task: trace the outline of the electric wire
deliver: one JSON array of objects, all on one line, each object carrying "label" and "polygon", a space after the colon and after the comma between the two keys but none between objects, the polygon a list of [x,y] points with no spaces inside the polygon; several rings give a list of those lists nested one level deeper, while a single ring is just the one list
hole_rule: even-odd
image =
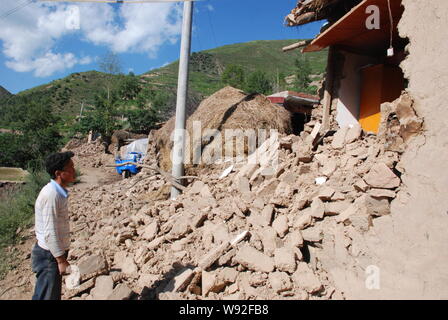
[{"label": "electric wire", "polygon": [[23,2],[14,8],[9,10],[1,15],[0,14],[0,19],[3,19],[9,16],[23,8],[29,5],[35,1],[36,0],[28,0],[24,2]]}]

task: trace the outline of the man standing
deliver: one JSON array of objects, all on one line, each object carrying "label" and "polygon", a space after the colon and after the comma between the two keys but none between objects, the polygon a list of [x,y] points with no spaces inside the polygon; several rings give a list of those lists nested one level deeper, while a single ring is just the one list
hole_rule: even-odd
[{"label": "man standing", "polygon": [[31,258],[32,260],[32,269],[36,276],[35,290],[32,299],[35,300],[61,300],[62,276],[66,271],[69,266],[67,259],[70,242],[69,213],[68,215],[68,192],[66,189],[69,184],[75,181],[76,176],[74,164],[71,158],[74,156],[73,152],[66,152],[52,154],[46,158],[45,166],[52,179],[40,192],[35,204],[35,230],[37,241],[32,250]]}]

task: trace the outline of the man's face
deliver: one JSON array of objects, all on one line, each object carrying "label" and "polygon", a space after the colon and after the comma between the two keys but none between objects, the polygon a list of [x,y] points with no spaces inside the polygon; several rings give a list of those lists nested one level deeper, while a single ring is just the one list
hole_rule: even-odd
[{"label": "man's face", "polygon": [[76,178],[76,172],[75,170],[73,161],[70,159],[66,164],[63,171],[58,171],[61,178],[62,182],[66,185],[70,183],[75,182]]}]

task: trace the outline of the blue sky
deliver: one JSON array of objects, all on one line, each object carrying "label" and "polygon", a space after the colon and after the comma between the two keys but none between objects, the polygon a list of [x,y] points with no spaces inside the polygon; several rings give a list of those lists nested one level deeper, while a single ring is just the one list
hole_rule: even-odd
[{"label": "blue sky", "polygon": [[[97,3],[49,3],[26,0],[1,0],[0,5],[0,85],[14,93],[67,76],[72,73],[98,69],[97,60],[109,50],[116,52],[122,62],[124,73],[131,71],[140,74],[174,61],[179,58],[181,24],[182,24],[182,3],[113,4]],[[200,51],[224,45],[257,40],[299,39],[315,37],[323,23],[319,22],[292,29],[283,25],[283,19],[296,4],[297,0],[203,0],[195,2],[194,7],[192,51]]]}]

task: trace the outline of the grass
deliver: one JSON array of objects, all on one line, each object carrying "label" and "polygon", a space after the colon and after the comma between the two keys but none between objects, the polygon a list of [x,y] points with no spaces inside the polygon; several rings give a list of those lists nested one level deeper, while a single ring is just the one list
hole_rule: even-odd
[{"label": "grass", "polygon": [[18,243],[22,239],[20,235],[17,231],[19,228],[24,229],[33,225],[34,221],[34,203],[41,189],[50,179],[49,175],[43,171],[31,172],[25,179],[26,183],[16,192],[8,198],[4,200],[0,203],[0,279],[3,279],[7,272],[14,268],[16,260],[12,252],[8,248]]},{"label": "grass", "polygon": [[0,181],[18,181],[16,182],[24,181],[26,177],[28,174],[28,172],[20,168],[16,168],[0,167]]}]

